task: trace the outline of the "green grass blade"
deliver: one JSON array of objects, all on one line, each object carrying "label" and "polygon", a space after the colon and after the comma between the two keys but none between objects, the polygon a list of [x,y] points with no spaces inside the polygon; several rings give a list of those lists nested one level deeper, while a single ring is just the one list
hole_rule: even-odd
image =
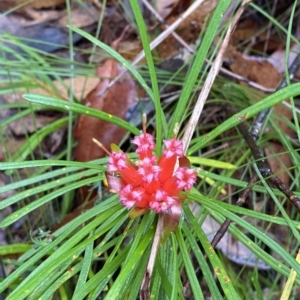
[{"label": "green grass blade", "polygon": [[[130,0],[130,4],[136,20],[137,24],[137,28],[139,32],[148,66],[150,75],[153,93],[153,100],[155,108],[156,128],[156,153],[159,157],[161,155],[162,147],[162,141],[163,135],[166,136],[167,132],[167,126],[165,117],[162,111],[160,100],[160,96],[159,92],[157,79],[156,72],[150,47],[150,42],[148,36],[147,29],[145,23],[144,18],[142,14],[139,2],[135,0]],[[170,129],[173,130],[174,128]]]},{"label": "green grass blade", "polygon": [[9,245],[0,245],[0,256],[16,254],[24,253],[32,249],[33,245],[31,244],[13,244]]},{"label": "green grass blade", "polygon": [[190,258],[189,252],[187,248],[181,232],[179,228],[178,227],[175,231],[176,236],[184,264],[190,284],[191,288],[192,288],[193,294],[195,300],[204,300],[204,298],[201,287],[200,287],[198,279],[196,276],[194,268]]},{"label": "green grass blade", "polygon": [[76,286],[76,290],[75,288],[74,294],[76,294],[76,293],[87,280],[89,271],[90,270],[93,256],[93,245],[94,243],[92,242],[86,246],[84,256],[82,267],[80,271],[80,273]]},{"label": "green grass blade", "polygon": [[[199,225],[189,208],[186,206],[184,206],[184,210],[188,218],[191,223],[192,227],[196,234],[198,239],[201,243],[212,265],[214,272],[217,277],[219,281],[223,291],[227,299],[237,300],[241,299],[237,293],[222,263],[215,252],[202,229]],[[206,274],[206,276],[209,280],[207,282],[212,289],[211,291],[213,299],[222,299],[220,293],[213,282],[211,276]],[[189,238],[190,242],[195,246],[197,245],[195,238],[193,239]],[[189,234],[187,227],[185,227],[185,232]],[[205,266],[201,264],[201,269]],[[204,269],[202,270],[205,276]]]},{"label": "green grass blade", "polygon": [[97,169],[100,171],[105,171],[103,170],[107,169],[99,165],[96,163],[103,164],[107,163],[107,158],[103,158],[103,159],[96,160],[95,163],[83,162],[70,161],[58,160],[37,160],[33,161],[13,162],[0,162],[0,170],[20,169],[27,168],[43,167],[48,166],[59,166],[74,167],[78,169],[84,168]]},{"label": "green grass blade", "polygon": [[97,176],[85,179],[74,183],[59,189],[44,196],[37,200],[14,212],[8,216],[0,222],[0,228],[5,227],[15,222],[32,211],[44,204],[60,196],[65,194],[67,192],[86,185],[102,180],[104,178],[101,174],[101,176]]},{"label": "green grass blade", "polygon": [[200,157],[188,156],[189,161],[190,159],[191,164],[196,164],[213,167],[224,169],[235,169],[238,167],[230,163],[217,160]]},{"label": "green grass blade", "polygon": [[[50,274],[56,270],[59,266],[70,258],[75,260],[79,257],[75,255],[78,251],[82,251],[89,243],[95,240],[115,224],[107,217],[112,216],[112,212],[108,211],[99,215],[92,221],[86,225],[72,236],[72,239],[69,239],[60,247],[48,258],[44,261],[32,271],[30,275],[27,276],[17,289],[14,290],[10,295],[11,299],[24,299],[28,295],[38,288],[42,288],[44,279],[47,274]],[[90,232],[94,230],[98,225],[97,233],[81,242],[84,237],[88,236]],[[116,207],[117,210],[113,213],[120,211],[119,207]],[[80,242],[80,244],[76,244]]]},{"label": "green grass blade", "polygon": [[[99,172],[96,170],[90,169],[92,170],[85,171],[78,173],[73,174],[65,177],[54,180],[52,182],[48,182],[32,188],[27,189],[12,196],[4,200],[0,203],[0,209],[3,209],[23,199],[27,199],[31,196],[40,193],[44,191],[48,191],[61,185],[67,184],[67,183],[79,181],[82,177],[86,177],[97,174]],[[102,175],[103,177],[104,179],[104,175]]]},{"label": "green grass blade", "polygon": [[28,101],[45,105],[65,111],[70,111],[81,114],[100,119],[117,125],[136,135],[139,135],[140,131],[135,127],[131,125],[127,122],[119,118],[112,115],[80,104],[69,102],[59,99],[41,95],[31,94],[24,94],[23,97]]},{"label": "green grass blade", "polygon": [[[73,220],[57,231],[53,234],[56,238],[52,242],[41,248],[39,250],[34,256],[24,263],[17,269],[5,279],[0,283],[0,292],[3,292],[7,288],[25,272],[47,254],[54,249],[68,237],[72,235],[76,229],[82,224],[101,213],[105,221],[105,219],[121,208],[118,202],[116,206],[115,196],[113,196],[92,209],[83,213],[83,214]],[[55,252],[53,255],[56,256]]]}]

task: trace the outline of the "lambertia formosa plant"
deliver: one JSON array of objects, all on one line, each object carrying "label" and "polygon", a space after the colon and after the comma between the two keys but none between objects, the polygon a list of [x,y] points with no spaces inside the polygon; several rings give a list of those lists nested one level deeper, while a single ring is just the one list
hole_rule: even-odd
[{"label": "lambertia formosa plant", "polygon": [[[283,214],[278,216],[229,204],[230,196],[224,190],[229,185],[238,194],[247,188],[248,181],[234,177],[236,169],[246,174],[245,169],[253,165],[248,150],[237,134],[234,138],[235,144],[229,144],[222,154],[211,159],[203,157],[202,148],[215,149],[224,143],[223,134],[240,123],[255,116],[261,111],[300,94],[300,84],[293,84],[255,103],[245,101],[247,93],[239,90],[239,112],[199,136],[197,129],[191,132],[192,141],[185,139],[188,123],[187,118],[195,108],[194,89],[202,89],[205,60],[213,61],[217,45],[213,44],[218,34],[221,38],[228,28],[222,25],[222,18],[232,1],[228,0],[219,1],[201,37],[201,43],[194,55],[183,83],[181,93],[172,105],[172,112],[164,111],[160,98],[157,79],[147,31],[139,5],[139,1],[130,0],[138,31],[142,41],[151,80],[151,86],[134,67],[116,51],[84,31],[70,26],[70,29],[104,50],[126,68],[145,91],[155,107],[155,137],[143,131],[124,120],[81,104],[47,96],[28,93],[24,94],[29,110],[37,104],[41,107],[66,112],[64,122],[56,123],[56,129],[67,124],[71,133],[74,114],[82,114],[118,125],[134,136],[132,143],[137,147],[134,153],[124,153],[116,145],[112,145],[112,152],[107,151],[108,157],[83,163],[62,158],[66,152],[54,159],[24,161],[22,157],[15,161],[0,163],[0,169],[5,171],[16,180],[0,188],[0,193],[14,192],[0,203],[1,210],[13,207],[13,211],[0,221],[0,227],[5,230],[20,220],[28,220],[34,212],[42,212],[42,217],[50,215],[51,211],[61,207],[65,196],[84,186],[97,186],[100,190],[97,200],[55,231],[42,234],[30,241],[0,246],[3,269],[10,272],[0,280],[0,292],[9,300],[36,299],[126,299],[135,300],[145,291],[140,286],[148,288],[145,294],[154,299],[186,299],[186,291],[191,294],[191,299],[204,299],[207,294],[214,299],[252,299],[261,294],[261,282],[269,289],[276,288],[273,282],[287,279],[292,269],[296,271],[295,284],[300,285],[300,268],[292,250],[285,248],[257,225],[262,223],[268,227],[275,225],[288,226],[293,244],[300,245],[299,222]],[[249,285],[245,284],[245,277],[239,277],[211,246],[209,235],[217,230],[206,223],[207,218],[221,225],[227,218],[233,221],[228,230],[232,238],[247,249],[269,268],[264,274],[268,275],[261,279],[259,268],[254,264],[253,271],[247,273]],[[284,210],[278,199],[283,195],[276,189],[270,189],[262,178],[261,183],[253,185],[253,193],[258,193],[266,198],[270,195],[279,203],[280,213]],[[234,91],[238,85],[227,80],[218,90],[211,93],[211,102],[219,104],[224,94]],[[24,179],[10,175],[18,169],[34,169],[35,173]],[[156,231],[162,217],[167,221],[161,231]],[[298,152],[289,147],[295,161],[300,161]],[[106,179],[112,195],[101,184]],[[166,234],[162,242],[158,241],[160,234]],[[209,233],[205,232],[204,227],[209,227]],[[177,123],[179,128],[173,135]],[[34,58],[41,58],[36,52]]]},{"label": "lambertia formosa plant", "polygon": [[[181,203],[185,196],[181,192],[184,190],[189,192],[196,180],[196,175],[194,170],[190,169],[190,165],[189,161],[183,154],[183,143],[175,138],[163,141],[166,148],[159,160],[153,152],[155,145],[153,136],[145,132],[140,135],[134,137],[133,144],[137,145],[136,153],[138,154],[138,159],[135,164],[131,161],[129,157],[114,145],[111,146],[117,150],[110,153],[106,150],[109,155],[107,178],[110,190],[119,193],[121,203],[129,209],[134,208],[133,214],[144,212],[151,209],[157,213],[164,213],[168,212],[176,214],[181,214]],[[175,170],[176,163],[179,163],[179,167]],[[116,174],[120,175],[118,178]]]}]

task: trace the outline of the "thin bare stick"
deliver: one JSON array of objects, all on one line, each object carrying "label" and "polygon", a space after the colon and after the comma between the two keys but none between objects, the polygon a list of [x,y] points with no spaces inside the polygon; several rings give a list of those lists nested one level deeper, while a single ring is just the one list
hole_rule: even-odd
[{"label": "thin bare stick", "polygon": [[140,300],[149,300],[150,298],[150,290],[149,292],[150,284],[150,279],[151,279],[155,263],[158,250],[160,243],[161,236],[163,228],[164,220],[164,215],[160,213],[157,224],[154,238],[148,263],[146,271],[144,275],[140,290]]},{"label": "thin bare stick", "polygon": [[211,68],[199,96],[192,114],[188,123],[187,129],[184,134],[182,141],[184,146],[184,152],[186,153],[191,140],[195,129],[197,125],[205,103],[214,81],[219,71],[223,61],[224,54],[229,42],[231,36],[240,17],[244,10],[246,6],[252,0],[244,0],[230,24],[219,51]]}]

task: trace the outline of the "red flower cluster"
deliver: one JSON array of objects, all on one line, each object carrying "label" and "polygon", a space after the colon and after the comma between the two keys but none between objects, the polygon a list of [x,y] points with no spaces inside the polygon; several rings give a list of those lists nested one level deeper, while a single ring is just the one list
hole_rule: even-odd
[{"label": "red flower cluster", "polygon": [[[132,143],[137,145],[136,153],[139,157],[135,164],[129,159],[128,155],[120,151],[110,153],[107,176],[109,186],[120,195],[120,200],[123,205],[128,208],[135,208],[141,210],[146,210],[151,209],[158,213],[169,211],[173,213],[180,213],[181,209],[181,202],[184,198],[181,194],[182,191],[189,191],[192,187],[196,180],[196,176],[195,171],[189,168],[189,162],[187,158],[183,156],[183,146],[181,141],[174,139],[164,141],[165,147],[162,156],[158,159],[153,153],[155,146],[154,140],[152,136],[144,132],[139,136],[135,136]],[[174,168],[179,158],[179,166],[175,172]]]}]

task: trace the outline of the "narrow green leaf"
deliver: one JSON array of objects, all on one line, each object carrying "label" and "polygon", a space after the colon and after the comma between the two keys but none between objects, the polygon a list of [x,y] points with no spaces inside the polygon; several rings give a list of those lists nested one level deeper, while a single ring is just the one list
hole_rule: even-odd
[{"label": "narrow green leaf", "polygon": [[0,256],[15,254],[25,253],[33,248],[33,245],[31,244],[13,244],[9,245],[0,245]]},{"label": "narrow green leaf", "polygon": [[[113,261],[111,261],[105,264],[100,271],[96,274],[87,282],[82,287],[77,293],[76,296],[74,293],[72,300],[77,300],[86,299],[86,296],[92,291],[100,286],[104,288],[114,273],[120,266],[124,261],[125,257],[128,252],[128,245],[126,248],[120,251]],[[114,298],[117,299],[119,298]]]},{"label": "narrow green leaf", "polygon": [[71,167],[84,168],[88,168],[102,170],[106,170],[106,167],[105,169],[101,166],[97,165],[107,163],[107,158],[103,158],[95,161],[93,162],[95,163],[89,162],[78,162],[74,161],[56,160],[37,160],[33,161],[13,162],[0,162],[0,170],[20,169],[27,168],[43,167],[48,166],[62,166]]},{"label": "narrow green leaf", "polygon": [[198,279],[196,276],[193,264],[192,264],[188,250],[185,243],[181,232],[179,228],[178,227],[175,231],[176,236],[180,250],[184,264],[190,284],[191,287],[193,292],[193,296],[195,300],[199,300],[203,299],[204,300],[204,298],[201,287],[200,287]]},{"label": "narrow green leaf", "polygon": [[[50,299],[58,288],[69,279],[79,272],[82,269],[83,265],[83,261],[80,262],[73,266],[68,270],[51,285],[44,293],[40,298],[43,299]],[[105,252],[113,246],[118,238],[115,238],[108,243],[106,244],[102,244],[102,243],[95,248],[93,252],[93,260],[97,258],[103,253]]]},{"label": "narrow green leaf", "polygon": [[113,196],[92,209],[85,212],[58,230],[53,234],[56,238],[51,242],[47,245],[39,249],[39,250],[36,254],[23,264],[0,283],[0,292],[2,292],[8,287],[40,259],[46,255],[52,250],[54,249],[76,230],[76,228],[87,221],[100,213],[103,215],[104,219],[107,218],[106,212],[109,212],[111,215],[115,209],[120,209],[120,205],[116,204],[115,200],[116,196]]},{"label": "narrow green leaf", "polygon": [[[142,281],[147,265],[148,261],[146,259],[142,259],[144,260],[141,260],[140,266],[138,269],[134,279],[132,283],[131,282],[131,287],[129,291],[128,299],[126,300],[134,300],[138,299],[138,296],[140,288]],[[151,248],[149,247],[144,255],[146,256],[144,257],[149,257]]]},{"label": "narrow green leaf", "polygon": [[70,111],[81,114],[100,119],[117,125],[136,135],[139,135],[140,131],[135,127],[131,125],[127,122],[119,118],[112,115],[80,104],[69,102],[59,99],[41,95],[33,94],[24,94],[23,97],[28,101],[45,105],[65,111]]},{"label": "narrow green leaf", "polygon": [[[74,234],[71,239],[69,239],[58,249],[48,258],[39,265],[35,269],[31,274],[27,276],[25,280],[21,283],[19,287],[12,292],[9,299],[23,299],[39,286],[44,281],[45,275],[50,274],[55,271],[55,269],[70,258],[74,260],[79,257],[75,255],[78,251],[82,251],[86,245],[95,240],[114,225],[114,222],[109,221],[107,216],[111,216],[113,212],[107,211],[106,213],[102,213],[96,217],[96,218]],[[75,245],[79,242],[93,230],[97,227],[98,225],[99,227],[96,234],[89,238],[87,238],[82,242],[76,246]],[[120,211],[118,205],[115,208],[115,213]]]},{"label": "narrow green leaf", "polygon": [[188,158],[192,164],[198,164],[206,166],[214,167],[222,169],[235,169],[238,167],[230,163],[224,162],[218,160],[210,159],[202,157],[198,157],[188,156]]},{"label": "narrow green leaf", "polygon": [[[106,296],[107,299],[118,299],[119,295],[124,292],[124,289],[130,289],[130,284],[127,280],[131,273],[136,271],[136,267],[140,266],[140,261],[148,258],[144,258],[145,252],[153,236],[154,230],[149,230],[144,236],[131,258],[126,264],[124,264],[120,274],[118,276],[109,290]],[[74,296],[73,300],[78,300],[82,299],[98,286],[101,281],[106,278],[110,278],[110,277],[114,270],[119,267],[120,264],[124,262],[125,258],[125,255],[118,255],[111,261],[106,263],[100,272],[94,276],[84,285],[82,287],[78,294]],[[126,249],[122,250],[120,254],[128,254],[128,246]]]},{"label": "narrow green leaf", "polygon": [[[62,185],[75,181],[75,185],[76,184],[80,183],[81,178],[93,175],[98,174],[98,170],[90,170],[86,171],[80,172],[64,177],[65,178],[59,178],[50,182],[45,183],[35,187],[27,189],[12,196],[0,202],[0,209],[3,209],[23,199],[27,199],[31,196],[41,192],[48,191]],[[40,200],[45,197],[51,199],[50,193],[36,201],[31,203],[36,209],[36,204],[39,206],[44,203]],[[17,210],[12,214],[9,217],[13,218],[17,216],[21,210]],[[96,177],[99,181],[104,178],[104,174],[101,175],[101,177]],[[66,187],[63,187],[63,188],[58,191],[62,192]],[[26,209],[31,209],[28,205]],[[2,226],[2,222],[0,222],[0,227]],[[95,176],[94,179],[96,182]]]},{"label": "narrow green leaf", "polygon": [[18,210],[8,216],[0,222],[0,228],[5,227],[15,222],[32,211],[44,204],[64,194],[69,191],[73,190],[82,186],[88,185],[97,181],[99,181],[103,179],[103,175],[100,176],[92,177],[91,177],[69,185],[48,194]]},{"label": "narrow green leaf", "polygon": [[[240,215],[252,217],[256,219],[266,221],[273,224],[288,226],[287,222],[284,218],[276,216],[266,214],[241,207],[212,199],[209,200],[216,205],[220,206],[227,210]],[[300,230],[300,222],[298,221],[291,220],[292,224],[299,230]]]},{"label": "narrow green leaf", "polygon": [[91,267],[92,260],[93,254],[93,246],[94,242],[92,242],[86,246],[84,256],[82,267],[80,271],[80,273],[76,286],[74,293],[75,295],[76,293],[87,280],[89,271]]},{"label": "narrow green leaf", "polygon": [[174,234],[171,234],[171,243],[172,259],[170,271],[169,276],[171,278],[172,292],[170,299],[172,300],[183,299],[182,290],[180,292],[179,287],[179,274],[178,269],[179,271],[178,256],[178,244]]},{"label": "narrow green leaf", "polygon": [[145,24],[144,17],[141,10],[139,2],[135,0],[130,0],[130,4],[136,20],[137,24],[137,28],[139,32],[148,66],[150,75],[152,88],[153,92],[153,100],[155,108],[156,128],[156,153],[159,157],[161,155],[162,147],[162,141],[163,135],[166,136],[167,132],[167,128],[166,120],[161,107],[160,98],[157,79],[156,72],[150,47],[149,45],[150,43],[148,36],[148,30]]}]

